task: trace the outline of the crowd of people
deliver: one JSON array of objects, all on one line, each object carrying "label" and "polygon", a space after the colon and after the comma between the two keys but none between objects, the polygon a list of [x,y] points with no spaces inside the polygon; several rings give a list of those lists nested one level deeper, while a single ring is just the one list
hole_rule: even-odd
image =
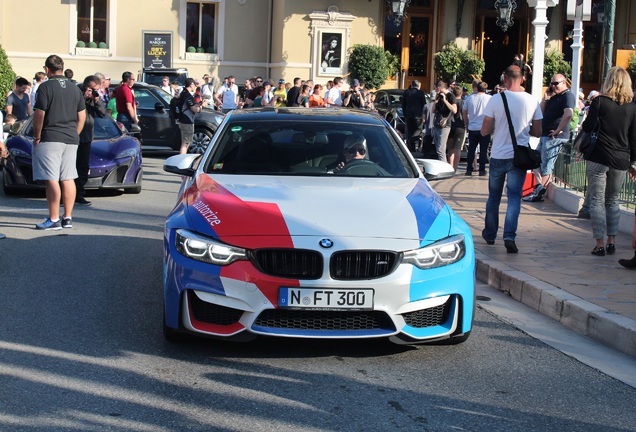
[{"label": "crowd of people", "polygon": [[[595,134],[595,145],[584,154],[589,187],[579,217],[591,217],[593,237],[597,242],[591,254],[599,256],[615,254],[619,214],[618,196],[626,175],[636,180],[636,106],[630,75],[620,67],[611,67],[600,92],[592,91],[586,101],[583,94],[574,95],[565,76],[555,73],[541,101],[537,102],[523,87],[529,68],[521,57],[503,72],[503,81],[489,95],[487,83],[473,80],[471,95],[461,86],[439,80],[428,101],[418,80],[414,80],[401,99],[406,124],[405,139],[409,150],[450,163],[457,172],[463,145],[468,137],[467,167],[464,175],[471,176],[475,170],[482,176],[489,176],[485,223],[482,236],[488,245],[494,244],[499,230],[499,209],[505,185],[508,200],[503,232],[504,246],[509,253],[517,253],[516,234],[521,201],[541,202],[551,181],[556,159],[564,144],[579,130]],[[131,72],[123,72],[121,84],[110,91],[110,77],[100,72],[87,76],[78,86],[70,69],[64,70],[63,59],[51,55],[46,61],[45,73],[37,72],[32,81],[18,76],[13,91],[7,96],[4,123],[10,124],[33,116],[33,179],[46,182],[49,217],[37,229],[71,229],[73,204],[90,205],[84,196],[94,117],[110,115],[129,129],[139,121],[133,88],[135,77]],[[258,76],[245,80],[243,90],[239,91],[235,76],[218,79],[206,74],[201,78],[188,78],[182,87],[164,76],[161,88],[173,97],[182,139],[180,152],[185,153],[192,142],[195,116],[206,106],[222,112],[253,107],[345,107],[375,110],[373,93],[369,92],[361,80],[351,79],[348,91],[342,91],[343,77],[337,77],[323,85],[297,77],[291,82],[280,79],[277,84]],[[530,146],[530,136],[539,138],[538,150],[541,155],[541,164],[533,173],[536,185],[532,193],[522,198],[522,189],[527,173],[513,165],[512,130],[518,146]],[[630,260],[619,260],[624,267],[636,268],[636,255]],[[7,157],[6,147],[0,139],[0,156]],[[64,207],[64,214],[60,218],[60,201]]]}]

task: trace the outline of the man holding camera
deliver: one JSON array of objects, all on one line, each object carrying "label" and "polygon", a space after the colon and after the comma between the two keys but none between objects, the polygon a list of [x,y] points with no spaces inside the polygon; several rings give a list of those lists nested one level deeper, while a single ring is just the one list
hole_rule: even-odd
[{"label": "man holding camera", "polygon": [[86,119],[84,127],[80,134],[80,138],[77,153],[76,165],[78,176],[75,181],[77,191],[75,201],[76,204],[87,206],[91,205],[90,201],[86,200],[85,195],[85,186],[88,180],[91,144],[94,137],[94,117],[104,117],[106,114],[106,109],[99,92],[101,85],[101,79],[94,75],[91,75],[86,77],[80,87],[84,96],[86,109]]},{"label": "man holding camera", "polygon": [[351,84],[351,88],[345,95],[342,105],[349,108],[362,108],[364,104],[364,98],[362,94],[360,83],[358,79],[353,79]]},{"label": "man holding camera", "polygon": [[201,112],[203,107],[207,106],[207,100],[195,101],[195,95],[197,87],[194,78],[187,78],[184,84],[184,88],[179,98],[179,104],[181,111],[178,121],[179,128],[181,133],[181,141],[180,154],[185,154],[193,140],[194,130],[194,122],[195,114]]},{"label": "man holding camera", "polygon": [[432,112],[434,116],[433,139],[438,160],[447,161],[446,151],[446,147],[451,128],[452,117],[457,111],[457,106],[455,96],[448,88],[448,84],[441,80],[437,84],[437,93],[436,103],[433,105]]}]

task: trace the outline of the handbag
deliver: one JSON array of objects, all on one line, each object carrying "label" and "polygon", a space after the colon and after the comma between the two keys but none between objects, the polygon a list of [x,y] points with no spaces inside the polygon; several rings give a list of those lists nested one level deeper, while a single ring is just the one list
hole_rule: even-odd
[{"label": "handbag", "polygon": [[594,149],[596,145],[600,128],[600,123],[597,119],[597,122],[593,130],[590,132],[581,131],[577,136],[574,141],[574,146],[575,150],[582,154],[586,158],[590,156]]},{"label": "handbag", "polygon": [[434,121],[433,123],[434,127],[439,128],[444,128],[449,127],[449,125],[451,121],[452,111],[448,116],[444,116],[438,111],[436,111],[434,117]]},{"label": "handbag", "polygon": [[541,164],[541,156],[538,151],[527,146],[519,146],[517,143],[516,136],[512,124],[508,103],[504,91],[501,95],[503,102],[510,133],[514,150],[514,154],[513,165],[517,168],[525,171],[539,168]]}]

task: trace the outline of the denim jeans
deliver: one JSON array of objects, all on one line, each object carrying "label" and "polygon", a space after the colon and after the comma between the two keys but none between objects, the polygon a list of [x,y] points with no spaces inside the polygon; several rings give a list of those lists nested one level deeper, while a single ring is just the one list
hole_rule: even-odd
[{"label": "denim jeans", "polygon": [[487,152],[490,141],[490,136],[482,136],[480,131],[468,131],[468,139],[469,143],[467,157],[467,172],[473,172],[473,164],[476,153],[477,144],[480,150],[479,164],[479,172],[485,172],[485,167],[487,160]]},{"label": "denim jeans", "polygon": [[540,152],[541,156],[541,164],[540,169],[542,177],[553,173],[556,160],[563,144],[569,140],[557,138],[552,138],[548,136],[542,136],[536,150]]},{"label": "denim jeans", "polygon": [[129,132],[131,131],[132,119],[127,115],[122,113],[118,113],[117,117],[117,121],[123,124]]},{"label": "denim jeans", "polygon": [[526,171],[514,167],[513,163],[513,159],[499,159],[491,158],[490,161],[489,184],[488,183],[489,194],[486,206],[485,228],[483,232],[484,237],[489,240],[494,240],[497,236],[499,224],[499,210],[505,182],[506,184],[508,204],[505,218],[503,239],[515,241],[520,211],[522,191],[523,186],[526,175]]},{"label": "denim jeans", "polygon": [[437,159],[446,162],[447,160],[446,151],[447,143],[450,132],[450,127],[440,128],[434,127],[432,128],[433,134],[433,139],[437,156]]},{"label": "denim jeans", "polygon": [[608,236],[616,236],[618,232],[620,213],[618,198],[621,188],[624,182],[627,171],[617,170],[594,162],[586,161],[586,172],[588,180],[588,186],[587,195],[589,196],[590,212],[592,223],[593,238],[598,239],[602,239]]}]

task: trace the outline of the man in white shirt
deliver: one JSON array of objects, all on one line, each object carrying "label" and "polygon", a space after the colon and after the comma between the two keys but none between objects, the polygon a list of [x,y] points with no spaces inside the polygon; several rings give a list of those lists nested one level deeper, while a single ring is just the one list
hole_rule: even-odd
[{"label": "man in white shirt", "polygon": [[340,88],[343,81],[343,77],[336,77],[333,81],[333,87],[330,88],[325,96],[327,107],[342,106],[342,96]]},{"label": "man in white shirt", "polygon": [[237,108],[238,104],[239,94],[239,90],[236,84],[236,80],[234,76],[229,76],[228,79],[227,85],[221,86],[215,95],[215,99],[218,106],[220,106],[223,113],[226,113]]},{"label": "man in white shirt", "polygon": [[487,149],[490,142],[490,136],[481,136],[481,129],[483,122],[485,108],[492,97],[486,93],[488,85],[484,82],[474,81],[472,85],[473,89],[473,93],[466,100],[463,110],[466,130],[468,131],[468,138],[469,144],[468,148],[466,176],[472,176],[473,166],[477,145],[479,145],[479,176],[486,176]]},{"label": "man in white shirt", "polygon": [[[481,132],[482,136],[489,136],[494,131],[490,162],[489,185],[489,194],[486,206],[485,228],[482,232],[483,239],[490,245],[494,245],[499,225],[499,208],[505,183],[506,185],[508,204],[505,218],[503,238],[505,247],[508,253],[518,253],[515,241],[521,202],[522,190],[526,175],[526,171],[513,166],[514,150],[508,122],[501,93],[492,96],[485,109]],[[513,65],[508,67],[504,73],[504,81],[507,89],[503,92],[508,102],[511,119],[518,146],[530,146],[530,136],[541,137],[543,113],[538,101],[531,95],[525,92],[521,87],[523,77],[521,69]]]},{"label": "man in white shirt", "polygon": [[209,105],[213,105],[213,93],[214,95],[213,85],[211,82],[211,77],[207,74],[206,73],[203,77],[204,83],[201,87],[201,93],[202,99],[207,101]]},{"label": "man in white shirt", "polygon": [[174,91],[170,84],[170,80],[168,76],[163,76],[162,78],[162,82],[161,89],[168,93],[169,94],[174,97],[175,96]]}]

